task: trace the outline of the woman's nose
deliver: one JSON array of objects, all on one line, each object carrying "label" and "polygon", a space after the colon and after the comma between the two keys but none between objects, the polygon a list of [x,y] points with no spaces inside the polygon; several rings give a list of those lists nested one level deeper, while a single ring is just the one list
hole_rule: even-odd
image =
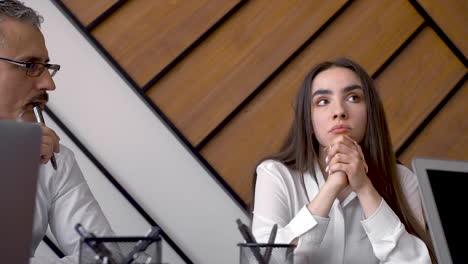
[{"label": "woman's nose", "polygon": [[337,119],[338,118],[342,119],[346,119],[348,116],[347,112],[344,106],[340,103],[339,103],[335,105],[333,112],[333,119]]}]

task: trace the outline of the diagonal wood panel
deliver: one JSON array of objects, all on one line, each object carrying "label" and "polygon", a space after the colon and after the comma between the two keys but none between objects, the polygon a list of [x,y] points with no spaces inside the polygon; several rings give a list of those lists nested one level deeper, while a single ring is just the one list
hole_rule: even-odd
[{"label": "diagonal wood panel", "polygon": [[162,79],[148,92],[149,96],[171,120],[192,144],[196,145],[213,129],[263,81],[344,4],[344,0],[326,1],[298,0],[294,1],[273,0],[258,0],[249,2],[221,28],[206,40],[204,44],[195,50],[171,72]]},{"label": "diagonal wood panel", "polygon": [[250,189],[252,176],[256,164],[261,158],[278,151],[281,144],[287,133],[292,118],[294,99],[297,89],[305,76],[312,66],[321,61],[335,58],[341,55],[349,55],[360,63],[371,73],[375,72],[384,62],[412,33],[423,22],[421,18],[408,2],[391,0],[381,1],[356,1],[331,25],[290,65],[263,91],[216,136],[202,150],[202,154],[231,186],[246,202],[250,202]]},{"label": "diagonal wood panel", "polygon": [[84,26],[88,25],[103,13],[114,4],[119,0],[98,0],[100,1],[92,0],[62,0],[63,4],[73,12]]},{"label": "diagonal wood panel", "polygon": [[170,63],[239,2],[239,0],[201,0],[197,1],[130,1],[123,6],[93,30],[92,34],[136,82],[139,86],[143,86],[166,66]]},{"label": "diagonal wood panel", "polygon": [[466,59],[468,55],[468,1],[464,0],[417,0],[417,1],[454,43],[457,47],[464,55]]},{"label": "diagonal wood panel", "polygon": [[392,63],[379,77],[376,83],[385,108],[393,143],[394,149],[398,149],[411,134],[426,117],[450,91],[456,84],[461,77],[467,72],[464,66],[435,33],[431,28],[425,28],[413,41]]},{"label": "diagonal wood panel", "polygon": [[411,168],[411,160],[417,156],[422,156],[446,159],[468,160],[468,120],[466,116],[468,112],[468,107],[466,102],[468,102],[468,82],[465,83],[435,118],[429,124],[426,128],[399,157],[402,163]]},{"label": "diagonal wood panel", "polygon": [[[244,201],[249,202],[251,178],[256,162],[263,157],[277,151],[289,127],[296,89],[311,66],[317,62],[346,54],[355,59],[371,73],[375,73],[416,28],[421,25],[422,19],[411,6],[418,2],[456,46],[466,55],[466,1],[416,0],[381,1],[361,0],[353,1],[336,20],[277,76],[271,76],[290,56],[348,1],[342,0],[329,1],[283,0],[249,0],[204,40],[148,91],[148,95],[167,116],[179,131],[196,147],[203,140],[201,154]],[[121,7],[91,32],[103,45],[106,50],[140,86],[149,86],[148,81],[158,74],[222,17],[242,0],[213,0],[188,1],[130,1]],[[395,147],[400,147],[410,136],[418,125],[445,96],[467,70],[447,46],[430,28],[425,28],[384,70],[377,80],[386,110]],[[62,0],[85,25],[93,20],[118,0],[106,0],[95,2]],[[244,106],[244,99],[259,91],[261,92],[231,121],[233,109]],[[418,149],[428,143],[423,140],[433,138],[420,136],[401,157],[406,157],[417,141]],[[437,127],[435,134],[442,137],[442,131],[456,138],[463,138],[458,134]],[[461,99],[457,99],[452,107],[460,112]],[[260,91],[259,85],[273,77],[264,90]],[[219,123],[230,120],[228,124],[218,132]],[[214,127],[218,133],[209,142]],[[437,146],[457,141],[452,138]],[[451,122],[437,118],[437,123]]]}]

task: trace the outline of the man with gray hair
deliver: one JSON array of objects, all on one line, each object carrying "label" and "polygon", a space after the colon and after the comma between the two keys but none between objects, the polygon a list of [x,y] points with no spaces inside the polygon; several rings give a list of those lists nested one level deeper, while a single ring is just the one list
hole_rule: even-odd
[{"label": "man with gray hair", "polygon": [[[78,223],[98,236],[109,236],[113,234],[109,224],[92,194],[80,170],[72,152],[64,146],[59,144],[59,138],[53,130],[39,123],[43,131],[40,161],[41,163],[39,170],[33,226],[33,236],[31,250],[31,263],[78,263],[79,245],[80,238],[74,227]],[[55,84],[52,78],[60,69],[59,65],[49,63],[49,58],[44,38],[40,30],[40,25],[43,18],[33,10],[17,0],[0,0],[0,119],[13,119],[34,122],[33,105],[37,105],[43,109],[48,100],[47,92],[55,90]],[[58,261],[34,256],[37,247],[44,236],[49,226],[56,239],[59,247],[66,256]],[[56,166],[52,166],[50,161],[55,152]]]}]

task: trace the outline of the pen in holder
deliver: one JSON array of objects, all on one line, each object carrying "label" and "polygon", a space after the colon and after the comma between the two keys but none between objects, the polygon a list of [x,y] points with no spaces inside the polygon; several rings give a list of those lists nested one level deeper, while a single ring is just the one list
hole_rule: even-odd
[{"label": "pen in holder", "polygon": [[[110,264],[114,263],[123,264],[163,264],[162,259],[161,237],[89,237],[81,239],[79,261],[80,264]],[[98,252],[93,248],[92,244],[98,244],[107,249],[107,253],[105,255]],[[141,250],[135,251],[135,247],[142,242],[146,244],[145,248]]]},{"label": "pen in holder", "polygon": [[159,235],[160,231],[159,227],[153,226],[146,236],[132,237],[97,237],[92,233],[88,232],[78,223],[75,228],[82,238],[81,237],[79,260],[79,264],[112,264],[116,263],[121,264],[163,264],[162,259],[161,239]]},{"label": "pen in holder", "polygon": [[294,260],[293,251],[296,245],[286,244],[274,244],[278,228],[277,224],[273,225],[269,238],[268,243],[257,243],[250,229],[246,225],[242,223],[240,219],[236,220],[239,230],[247,243],[239,243],[238,245],[240,248],[240,264],[277,264],[282,263],[289,264],[293,264]]}]

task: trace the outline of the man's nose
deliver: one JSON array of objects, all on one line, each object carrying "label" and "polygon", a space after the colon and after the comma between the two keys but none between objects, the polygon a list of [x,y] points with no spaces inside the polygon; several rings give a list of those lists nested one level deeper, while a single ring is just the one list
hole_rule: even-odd
[{"label": "man's nose", "polygon": [[56,89],[55,82],[54,82],[50,73],[47,69],[45,71],[41,73],[42,74],[37,77],[38,79],[37,87],[39,90],[43,90],[52,91]]}]

